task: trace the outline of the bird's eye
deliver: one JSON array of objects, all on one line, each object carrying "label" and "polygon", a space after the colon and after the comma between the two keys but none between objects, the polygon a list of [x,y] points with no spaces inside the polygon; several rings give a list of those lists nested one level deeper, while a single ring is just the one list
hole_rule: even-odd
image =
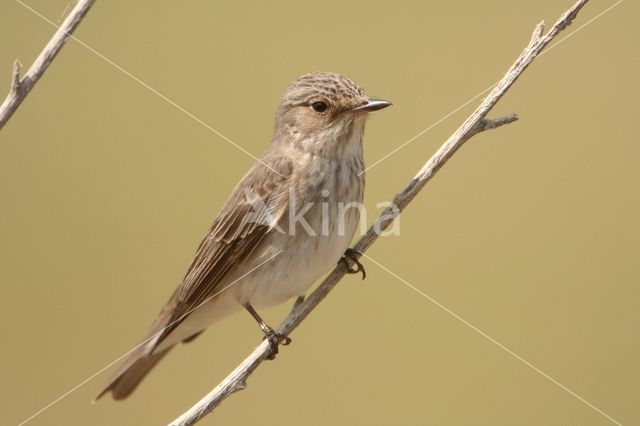
[{"label": "bird's eye", "polygon": [[328,105],[324,102],[319,101],[312,103],[311,106],[313,109],[315,111],[319,113],[326,111],[328,109]]}]

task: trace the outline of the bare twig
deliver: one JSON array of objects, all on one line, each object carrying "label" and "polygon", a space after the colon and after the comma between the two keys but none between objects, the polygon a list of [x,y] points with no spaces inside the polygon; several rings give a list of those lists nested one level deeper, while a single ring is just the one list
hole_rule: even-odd
[{"label": "bare twig", "polygon": [[[20,75],[21,64],[16,60],[14,64],[10,91],[6,98],[0,107],[0,130],[17,109],[38,80],[44,73],[71,34],[76,28],[94,3],[96,0],[78,0],[76,4],[58,29],[21,80]],[[26,7],[23,3],[19,1],[22,5]]]},{"label": "bare twig", "polygon": [[[361,253],[368,249],[378,237],[394,220],[452,155],[470,138],[480,132],[492,129],[517,120],[517,115],[511,115],[492,120],[485,117],[516,80],[555,36],[570,24],[588,0],[580,0],[560,17],[547,34],[543,34],[543,22],[535,27],[531,41],[504,76],[480,105],[441,147],[406,186],[395,196],[392,204],[384,210],[364,236],[354,245],[354,250]],[[270,353],[269,343],[265,340],[234,370],[214,389],[191,408],[170,424],[176,426],[192,425],[211,411],[231,394],[246,387],[246,380]],[[277,332],[288,336],[325,297],[346,273],[346,267],[341,261],[311,295],[303,302],[297,305],[280,326]]]}]

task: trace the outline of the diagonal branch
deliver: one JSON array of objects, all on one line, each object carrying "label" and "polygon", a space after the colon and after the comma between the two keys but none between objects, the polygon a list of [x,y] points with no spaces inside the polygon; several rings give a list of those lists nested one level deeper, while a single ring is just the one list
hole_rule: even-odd
[{"label": "diagonal branch", "polygon": [[[470,138],[478,133],[510,123],[518,119],[515,114],[492,120],[485,117],[538,55],[553,39],[558,34],[570,24],[588,0],[579,0],[559,18],[547,34],[543,34],[543,23],[538,24],[534,30],[531,41],[507,72],[480,105],[438,150],[416,175],[394,198],[392,204],[383,211],[366,233],[354,246],[355,251],[363,253],[374,243],[382,232],[386,230],[424,186],[462,145]],[[192,425],[209,413],[231,394],[246,387],[246,380],[252,373],[270,354],[269,343],[265,340],[234,370],[214,389],[191,408],[171,423],[172,426]],[[303,302],[297,305],[280,326],[277,332],[286,335],[290,334],[325,297],[342,278],[348,269],[341,261],[311,295]]]},{"label": "diagonal branch", "polygon": [[[60,51],[71,34],[76,28],[92,6],[95,0],[78,0],[76,4],[58,29],[21,80],[20,73],[21,66],[20,62],[16,60],[14,64],[10,89],[9,93],[0,107],[0,130],[17,109],[38,80],[44,73],[59,51]],[[16,0],[22,5],[28,8],[30,8],[19,0]]]}]

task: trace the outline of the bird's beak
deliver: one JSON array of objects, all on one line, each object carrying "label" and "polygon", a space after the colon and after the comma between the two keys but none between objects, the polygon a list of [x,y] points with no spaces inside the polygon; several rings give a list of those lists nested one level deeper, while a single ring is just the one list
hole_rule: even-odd
[{"label": "bird's beak", "polygon": [[359,106],[352,108],[351,111],[366,111],[368,112],[383,109],[393,104],[388,101],[380,99],[369,98],[367,102]]}]

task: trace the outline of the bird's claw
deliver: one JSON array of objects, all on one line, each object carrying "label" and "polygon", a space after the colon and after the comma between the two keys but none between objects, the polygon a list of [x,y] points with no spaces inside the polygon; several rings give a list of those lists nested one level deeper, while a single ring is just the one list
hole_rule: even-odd
[{"label": "bird's claw", "polygon": [[264,339],[268,340],[271,351],[267,359],[271,360],[275,359],[276,355],[280,352],[278,348],[280,344],[285,345],[285,346],[290,344],[292,340],[291,338],[283,334],[275,332],[273,329],[271,329],[265,333]]},{"label": "bird's claw", "polygon": [[[362,273],[362,280],[366,279],[366,272],[364,267],[358,258],[362,253],[357,250],[350,248],[348,248],[343,255],[340,260],[344,264],[347,269],[347,274],[353,274]],[[349,260],[355,264],[353,268],[349,262]]]}]

